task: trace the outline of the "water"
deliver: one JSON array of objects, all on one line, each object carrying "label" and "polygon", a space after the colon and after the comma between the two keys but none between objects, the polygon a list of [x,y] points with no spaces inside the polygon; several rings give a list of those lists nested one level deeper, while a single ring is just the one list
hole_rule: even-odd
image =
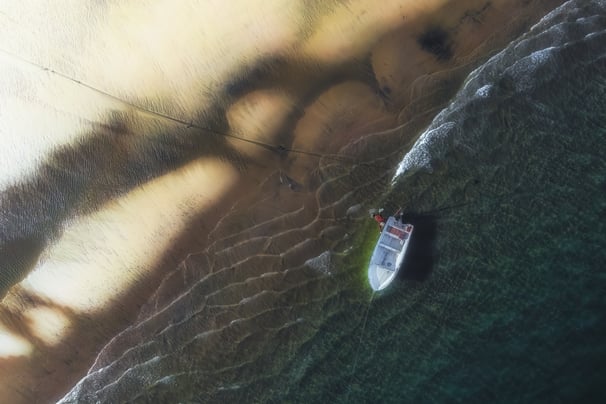
[{"label": "water", "polygon": [[[408,212],[428,212],[437,225],[434,266],[426,282],[401,281],[384,296],[374,297],[364,331],[355,328],[345,337],[335,330],[349,321],[339,318],[331,321],[292,366],[292,375],[308,356],[317,357],[315,365],[283,396],[286,402],[601,402],[605,397],[602,386],[606,374],[604,333],[606,329],[606,276],[604,272],[606,236],[606,58],[606,18],[602,4],[601,15],[581,19],[573,12],[555,15],[535,28],[535,32],[507,49],[471,75],[453,103],[436,120],[404,160],[387,201],[404,200]],[[354,358],[358,358],[354,375],[349,375]],[[314,344],[329,344],[320,354]]]},{"label": "water", "polygon": [[[365,280],[367,247],[377,235],[359,220],[360,235],[340,239],[324,228],[321,240],[336,238],[330,253],[322,251],[324,244],[309,236],[315,229],[293,229],[307,256],[300,258],[297,247],[277,258],[270,254],[281,249],[282,233],[270,239],[273,222],[252,226],[254,237],[241,243],[244,258],[261,248],[266,255],[239,259],[234,267],[221,264],[228,240],[218,240],[211,263],[206,255],[189,257],[188,264],[210,265],[210,274],[192,282],[189,291],[157,312],[143,310],[138,324],[116,337],[101,354],[91,372],[68,396],[68,401],[118,401],[128,397],[134,401],[237,402],[443,403],[448,402],[600,402],[606,398],[602,388],[606,372],[606,301],[602,298],[606,289],[606,220],[606,5],[603,1],[567,3],[470,75],[463,88],[403,158],[396,177],[381,199],[388,211],[402,204],[409,219],[417,225],[405,273],[387,292],[372,296]],[[372,166],[325,168],[341,180],[326,183],[318,193],[323,215],[353,209],[353,202],[370,201]],[[306,214],[303,210],[292,213],[293,218]]]}]

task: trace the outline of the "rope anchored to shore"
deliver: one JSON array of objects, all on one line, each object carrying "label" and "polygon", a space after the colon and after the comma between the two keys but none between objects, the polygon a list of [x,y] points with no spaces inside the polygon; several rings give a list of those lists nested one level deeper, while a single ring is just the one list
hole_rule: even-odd
[{"label": "rope anchored to shore", "polygon": [[181,125],[189,129],[193,128],[219,136],[233,139],[251,144],[263,148],[281,155],[292,153],[301,154],[321,158],[325,158],[347,164],[354,164],[370,166],[385,169],[389,166],[368,162],[358,162],[354,157],[336,154],[327,154],[311,151],[288,148],[283,145],[269,143],[248,138],[243,135],[223,132],[218,130],[196,124],[194,122],[179,118],[147,108],[124,99],[55,70],[24,58],[18,55],[0,48],[0,52],[8,56],[21,62],[58,76],[97,93],[105,97],[113,99],[143,113],[152,115]]}]

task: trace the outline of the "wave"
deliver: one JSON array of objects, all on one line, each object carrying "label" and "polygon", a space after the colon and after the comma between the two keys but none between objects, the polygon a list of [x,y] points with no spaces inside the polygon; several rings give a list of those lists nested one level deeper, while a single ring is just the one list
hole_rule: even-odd
[{"label": "wave", "polygon": [[[257,393],[265,386],[263,380],[281,374],[295,352],[305,358],[307,352],[319,352],[311,359],[301,361],[290,369],[290,380],[302,381],[340,339],[350,339],[349,332],[314,347],[304,346],[316,334],[319,327],[331,328],[333,319],[342,314],[344,305],[339,284],[345,272],[337,268],[335,255],[331,251],[331,234],[344,234],[342,227],[328,228],[324,217],[355,216],[372,190],[374,178],[359,176],[356,193],[347,192],[348,186],[333,180],[352,177],[352,172],[339,172],[321,184],[311,203],[320,211],[307,218],[310,210],[302,209],[276,217],[253,220],[247,231],[223,236],[217,228],[211,232],[214,243],[207,251],[192,255],[166,280],[141,313],[135,324],[113,339],[100,354],[93,368],[60,402],[92,402],[101,397],[119,400],[140,398],[147,392],[157,400],[163,389],[186,391],[182,394],[208,394],[217,401],[221,394],[242,391],[243,395]],[[602,58],[606,50],[604,34],[605,1],[582,2],[570,1],[548,15],[524,35],[470,74],[451,104],[438,115],[399,164],[394,181],[421,170],[432,171],[435,162],[454,149],[477,150],[474,137],[486,135],[489,122],[480,118],[497,110],[499,101],[504,98],[525,96],[543,83],[558,77],[563,63],[588,64]],[[182,282],[184,293],[178,296],[164,296],[164,283],[168,292],[172,282]],[[226,218],[243,227],[244,218]],[[195,266],[205,268],[195,273]],[[292,229],[286,232],[279,230],[285,227]],[[359,198],[361,188],[366,195]]]},{"label": "wave", "polygon": [[402,175],[415,173],[420,170],[432,171],[432,163],[442,159],[445,153],[455,147],[472,147],[474,134],[491,132],[477,126],[474,130],[465,130],[470,120],[476,125],[481,126],[491,123],[473,118],[493,112],[503,98],[527,96],[538,88],[577,66],[582,66],[594,63],[606,56],[606,2],[602,0],[588,1],[569,1],[548,14],[532,27],[530,31],[516,40],[471,73],[448,107],[438,114],[401,161],[392,179],[392,183],[398,180]]}]

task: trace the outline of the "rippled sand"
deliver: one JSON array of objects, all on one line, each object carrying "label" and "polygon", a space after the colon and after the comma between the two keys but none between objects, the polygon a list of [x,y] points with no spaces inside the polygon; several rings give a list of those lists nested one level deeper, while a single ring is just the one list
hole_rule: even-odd
[{"label": "rippled sand", "polygon": [[244,384],[259,398],[298,348],[331,316],[340,312],[348,298],[356,300],[356,291],[347,290],[359,274],[345,273],[331,256],[345,257],[352,234],[388,184],[396,164],[423,127],[448,100],[469,71],[531,25],[561,1],[432,1],[423,3],[401,0],[378,6],[371,2],[342,3],[274,1],[193,4],[159,1],[141,8],[110,2],[99,8],[0,6],[2,80],[5,94],[1,133],[7,151],[1,180],[4,230],[1,254],[4,298],[0,310],[0,393],[3,402],[57,401],[91,370],[68,399],[78,401],[207,397],[211,400],[230,399]]}]

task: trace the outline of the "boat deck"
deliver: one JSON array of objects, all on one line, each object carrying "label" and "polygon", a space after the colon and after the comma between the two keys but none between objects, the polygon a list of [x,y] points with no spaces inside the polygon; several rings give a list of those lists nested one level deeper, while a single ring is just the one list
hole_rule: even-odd
[{"label": "boat deck", "polygon": [[413,227],[412,225],[402,223],[392,216],[388,218],[380,236],[372,256],[369,268],[369,280],[374,290],[379,290],[384,288],[392,281],[396,274],[403,259]]}]

